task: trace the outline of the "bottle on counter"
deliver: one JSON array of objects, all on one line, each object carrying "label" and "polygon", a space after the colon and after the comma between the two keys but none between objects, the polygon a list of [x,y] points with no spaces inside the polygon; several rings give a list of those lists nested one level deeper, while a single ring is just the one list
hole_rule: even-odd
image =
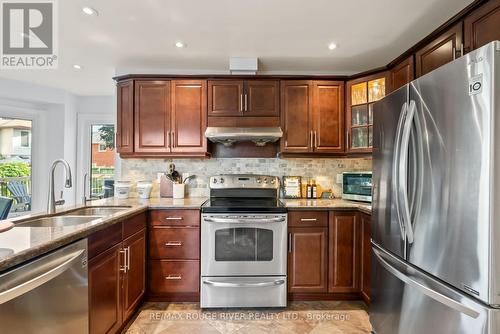
[{"label": "bottle on counter", "polygon": [[317,186],[315,180],[312,180],[311,191],[311,198],[316,199],[317,197]]},{"label": "bottle on counter", "polygon": [[307,199],[311,198],[312,190],[312,186],[310,182],[310,181],[307,182],[306,191],[306,197]]}]

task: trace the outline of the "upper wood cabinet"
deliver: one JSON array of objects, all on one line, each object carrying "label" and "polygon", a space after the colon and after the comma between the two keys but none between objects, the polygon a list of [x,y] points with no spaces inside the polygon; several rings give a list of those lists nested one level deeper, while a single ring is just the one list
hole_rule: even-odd
[{"label": "upper wood cabinet", "polygon": [[416,76],[419,77],[453,60],[461,54],[462,42],[462,22],[460,22],[455,25],[426,45],[418,50],[415,55],[416,59]]},{"label": "upper wood cabinet", "polygon": [[123,156],[184,156],[204,156],[207,152],[207,141],[204,135],[207,125],[207,80],[148,80],[126,80],[117,84],[117,151]]},{"label": "upper wood cabinet", "polygon": [[294,80],[290,81],[281,81],[281,119],[282,129],[284,133],[281,142],[281,151],[292,153],[305,153],[312,151],[311,136],[311,132],[313,120],[312,117],[312,106],[313,102],[312,91],[312,81],[305,81]]},{"label": "upper wood cabinet", "polygon": [[339,81],[310,81],[290,80],[281,82],[281,121],[284,135],[281,141],[281,150],[285,153],[305,153],[309,152],[324,153],[338,153],[344,151],[344,83]]},{"label": "upper wood cabinet", "polygon": [[186,153],[187,152],[206,152],[207,148],[207,142],[204,134],[207,124],[207,108],[206,81],[202,80],[174,80],[172,83],[172,120],[171,127],[172,131],[171,144],[171,148],[172,152]]},{"label": "upper wood cabinet", "polygon": [[389,80],[389,72],[382,73],[373,75],[352,80],[347,82],[346,120],[346,151],[350,153],[370,153],[372,150],[373,126],[373,103],[383,98],[386,94],[386,85]]},{"label": "upper wood cabinet", "polygon": [[117,116],[116,145],[117,153],[132,153],[134,149],[134,145],[133,141],[134,131],[134,83],[131,79],[117,83],[117,107],[118,111]]},{"label": "upper wood cabinet", "polygon": [[257,116],[279,116],[279,80],[212,80],[208,82],[208,116],[244,116],[248,117]]},{"label": "upper wood cabinet", "polygon": [[140,153],[170,153],[170,123],[171,113],[170,90],[170,81],[135,81],[135,108],[134,117],[135,139],[134,151]]},{"label": "upper wood cabinet", "polygon": [[411,56],[400,62],[393,67],[390,71],[390,91],[392,92],[405,85],[414,79],[414,67],[413,54]]},{"label": "upper wood cabinet", "polygon": [[500,40],[500,0],[490,0],[467,16],[464,21],[464,52],[469,52],[495,40]]},{"label": "upper wood cabinet", "polygon": [[357,212],[344,212],[335,211],[330,212],[329,227],[329,276],[328,291],[334,293],[340,293],[359,292],[360,286],[360,239],[361,231]]},{"label": "upper wood cabinet", "polygon": [[344,86],[343,82],[337,81],[313,81],[313,135],[314,139],[313,144],[314,151],[320,153],[335,153],[344,151]]},{"label": "upper wood cabinet", "polygon": [[208,116],[242,116],[244,104],[243,89],[244,82],[241,80],[212,80],[208,82]]}]

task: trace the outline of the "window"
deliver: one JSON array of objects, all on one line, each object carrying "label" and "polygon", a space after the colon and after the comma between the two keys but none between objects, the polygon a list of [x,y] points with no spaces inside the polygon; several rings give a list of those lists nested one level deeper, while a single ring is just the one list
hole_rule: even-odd
[{"label": "window", "polygon": [[21,147],[27,148],[31,147],[31,143],[30,138],[31,132],[29,131],[20,131],[21,137]]},{"label": "window", "polygon": [[91,149],[90,184],[90,192],[91,198],[106,198],[114,196],[115,153],[115,130],[114,125],[102,124],[93,124],[91,127]]},{"label": "window", "polygon": [[32,168],[31,159],[32,155],[31,148],[31,137],[32,121],[30,120],[7,118],[0,118],[0,196],[7,197],[13,199],[13,203],[11,208],[11,212],[25,212],[31,210],[32,198]]}]

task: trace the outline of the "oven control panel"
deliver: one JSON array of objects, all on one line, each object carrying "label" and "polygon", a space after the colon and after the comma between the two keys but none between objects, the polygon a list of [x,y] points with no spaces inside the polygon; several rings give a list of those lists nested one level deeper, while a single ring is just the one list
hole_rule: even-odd
[{"label": "oven control panel", "polygon": [[258,188],[279,189],[279,177],[266,175],[244,174],[228,174],[224,175],[212,176],[210,179],[210,189],[241,189]]}]

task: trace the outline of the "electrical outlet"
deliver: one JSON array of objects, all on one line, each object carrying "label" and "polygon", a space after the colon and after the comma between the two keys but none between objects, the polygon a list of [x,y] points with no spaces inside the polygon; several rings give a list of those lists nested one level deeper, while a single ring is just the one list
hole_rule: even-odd
[{"label": "electrical outlet", "polygon": [[336,183],[341,184],[342,184],[343,181],[342,178],[343,175],[339,173],[339,174],[336,175]]}]

